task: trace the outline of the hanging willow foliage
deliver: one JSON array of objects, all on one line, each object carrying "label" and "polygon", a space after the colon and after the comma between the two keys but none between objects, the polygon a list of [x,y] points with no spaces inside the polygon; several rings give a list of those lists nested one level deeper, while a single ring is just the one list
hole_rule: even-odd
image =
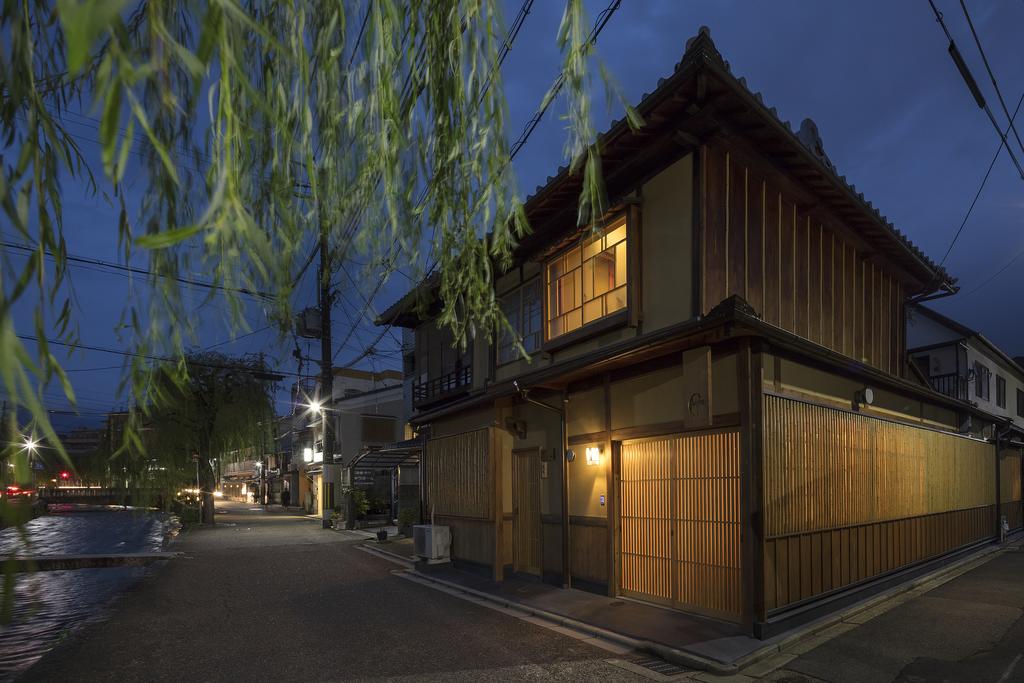
[{"label": "hanging willow foliage", "polygon": [[[506,131],[507,109],[497,57],[506,38],[498,0],[368,0],[361,2],[254,0],[3,0],[0,16],[0,81],[4,130],[1,200],[9,223],[35,252],[20,270],[5,259],[0,304],[0,372],[8,396],[31,411],[45,435],[57,444],[37,392],[50,381],[60,381],[70,401],[73,389],[44,340],[55,335],[73,343],[76,329],[69,303],[61,301],[66,267],[60,185],[73,179],[120,206],[118,237],[123,260],[143,249],[152,272],[146,298],[130,300],[123,319],[135,351],[123,388],[133,406],[158,404],[146,357],[177,357],[181,382],[187,374],[183,350],[196,340],[194,322],[176,279],[196,271],[207,273],[229,304],[232,325],[244,327],[242,289],[274,292],[271,314],[284,331],[290,326],[292,292],[312,257],[310,252],[323,229],[334,263],[358,253],[385,267],[373,276],[385,278],[398,266],[432,261],[440,277],[441,319],[459,343],[480,334],[490,336],[507,324],[494,299],[493,274],[508,266],[515,243],[528,229],[510,160]],[[563,56],[562,84],[545,98],[564,97],[569,134],[566,150],[574,171],[584,173],[580,224],[594,224],[603,214],[601,175],[591,118],[589,66],[594,48],[580,0],[566,0],[563,20],[555,38]],[[60,114],[72,106],[98,115],[102,169],[91,169]],[[37,364],[17,336],[10,307],[35,292]],[[128,172],[143,201],[130,211],[122,187]],[[124,431],[131,450],[141,451],[144,445],[131,425]],[[45,254],[57,263],[48,272],[42,267]],[[43,313],[61,310],[54,320]]]}]

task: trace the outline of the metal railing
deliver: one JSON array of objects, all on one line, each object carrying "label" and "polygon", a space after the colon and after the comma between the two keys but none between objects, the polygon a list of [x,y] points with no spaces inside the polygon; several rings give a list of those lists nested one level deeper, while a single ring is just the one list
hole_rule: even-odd
[{"label": "metal railing", "polygon": [[963,400],[967,400],[967,379],[954,373],[947,374],[937,375],[929,378],[932,388],[936,391],[952,398]]},{"label": "metal railing", "polygon": [[472,385],[472,366],[466,366],[455,370],[444,375],[414,384],[412,388],[413,402],[416,405],[422,404],[464,391]]}]

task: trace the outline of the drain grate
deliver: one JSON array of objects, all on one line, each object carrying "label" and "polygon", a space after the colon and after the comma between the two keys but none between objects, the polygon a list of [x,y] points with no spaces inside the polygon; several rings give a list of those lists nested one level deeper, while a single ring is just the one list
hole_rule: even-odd
[{"label": "drain grate", "polygon": [[659,658],[651,658],[633,661],[635,664],[665,676],[672,676],[685,673],[689,670]]}]

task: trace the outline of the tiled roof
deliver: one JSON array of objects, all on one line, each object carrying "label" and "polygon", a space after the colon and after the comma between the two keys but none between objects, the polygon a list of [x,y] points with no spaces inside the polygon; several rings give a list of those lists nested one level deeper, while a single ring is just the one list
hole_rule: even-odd
[{"label": "tiled roof", "polygon": [[[704,69],[715,77],[735,95],[743,99],[750,110],[777,133],[790,149],[802,152],[803,160],[831,185],[842,201],[860,216],[869,219],[867,224],[878,227],[878,234],[884,238],[916,268],[919,277],[930,282],[932,290],[944,287],[952,289],[955,280],[944,269],[929,258],[903,233],[896,228],[845,176],[838,173],[825,151],[815,123],[806,118],[795,132],[790,122],[780,118],[775,108],[766,106],[762,95],[748,87],[745,78],[733,76],[729,63],[725,61],[712,40],[708,27],[701,27],[697,34],[687,41],[685,52],[669,76],[659,79],[656,89],[643,95],[635,108],[642,114],[652,111],[683,83],[684,72]],[[554,196],[574,178],[567,166],[562,166],[524,201],[527,215]],[[426,279],[380,315],[379,323],[393,320],[407,310],[416,300],[414,292],[423,288],[437,286],[435,277]],[[604,154],[618,140],[629,135],[629,126],[623,118],[614,121],[599,137]],[[536,232],[532,239],[543,239]]]}]

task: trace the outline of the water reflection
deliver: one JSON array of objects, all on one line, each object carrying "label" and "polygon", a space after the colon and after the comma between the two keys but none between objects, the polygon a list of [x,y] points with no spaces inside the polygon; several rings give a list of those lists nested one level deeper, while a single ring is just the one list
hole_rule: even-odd
[{"label": "water reflection", "polygon": [[[16,579],[13,619],[7,626],[0,626],[0,681],[13,679],[71,631],[99,615],[103,607],[125,588],[142,577],[146,570],[141,567],[114,568],[50,571],[18,574]],[[14,554],[29,555],[122,553],[159,551],[163,545],[168,525],[164,516],[138,511],[112,511],[59,513],[36,518],[24,527],[25,540],[14,528],[0,530],[0,556]]]}]

